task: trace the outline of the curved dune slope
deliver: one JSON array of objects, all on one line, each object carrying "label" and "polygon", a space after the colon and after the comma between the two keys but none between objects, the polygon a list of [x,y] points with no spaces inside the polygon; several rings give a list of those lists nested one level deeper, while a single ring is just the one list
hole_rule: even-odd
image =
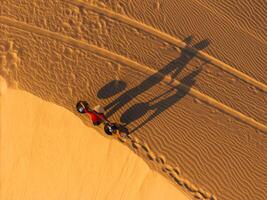
[{"label": "curved dune slope", "polygon": [[[201,0],[176,1],[172,0],[131,0],[32,0],[4,0],[0,7],[0,73],[12,87],[21,89],[50,102],[61,106],[76,114],[74,106],[79,99],[88,100],[92,106],[98,104],[105,106],[110,121],[123,122],[131,133],[125,144],[143,158],[149,166],[171,180],[179,188],[183,188],[198,198],[208,200],[261,200],[266,198],[267,190],[267,89],[266,57],[267,53],[266,38],[266,5],[265,0],[223,1]],[[89,122],[84,117],[85,124]]]},{"label": "curved dune slope", "polygon": [[[191,199],[182,192],[178,190],[163,177],[150,169],[146,163],[123,145],[116,141],[102,136],[95,130],[84,125],[81,120],[65,109],[56,105],[46,102],[26,92],[1,87],[1,122],[1,188],[0,193],[1,199],[46,199],[53,200],[64,199],[68,200],[81,199],[94,199],[98,200],[103,199],[152,200],[171,199],[188,200]],[[1,79],[1,86],[5,83]]]},{"label": "curved dune slope", "polygon": [[[262,0],[222,1],[202,0],[184,0],[180,1],[168,0],[156,0],[152,2],[149,0],[140,0],[130,1],[126,0],[108,1],[99,0],[95,1],[89,0],[82,0],[85,2],[96,5],[99,7],[111,10],[117,13],[128,16],[133,19],[156,28],[173,36],[182,39],[193,34],[195,40],[209,39],[212,43],[206,50],[209,54],[234,67],[240,71],[266,84],[267,74],[265,71],[265,64],[267,48],[266,31],[267,33],[267,13],[266,15],[267,6],[266,1]],[[79,0],[69,0],[69,2],[82,2]]]}]

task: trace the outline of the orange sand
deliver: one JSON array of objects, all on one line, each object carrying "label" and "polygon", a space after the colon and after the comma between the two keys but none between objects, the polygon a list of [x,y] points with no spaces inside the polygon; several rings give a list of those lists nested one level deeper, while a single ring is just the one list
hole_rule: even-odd
[{"label": "orange sand", "polygon": [[[108,1],[100,0],[52,0],[45,1],[41,0],[28,1],[6,0],[0,5],[0,74],[7,79],[8,85],[24,90],[76,113],[74,106],[79,99],[89,100],[91,105],[99,104],[104,105],[111,120],[125,122],[132,136],[124,143],[143,158],[152,169],[156,170],[176,184],[177,188],[182,188],[193,196],[204,199],[241,200],[261,200],[266,198],[267,190],[267,84],[266,62],[267,56],[266,25],[267,3],[263,0],[226,1],[196,0],[183,1],[159,0],[152,1],[144,0],[129,1],[125,0]],[[82,118],[87,125],[89,120]]]},{"label": "orange sand", "polygon": [[116,140],[104,137],[92,128],[88,128],[75,115],[63,108],[44,101],[26,92],[16,90],[8,89],[5,93],[2,89],[1,102],[1,188],[0,194],[1,199],[111,199],[144,200],[151,199],[177,199],[186,200],[190,199],[186,194],[178,190],[168,181],[156,172],[152,171],[144,161]]}]

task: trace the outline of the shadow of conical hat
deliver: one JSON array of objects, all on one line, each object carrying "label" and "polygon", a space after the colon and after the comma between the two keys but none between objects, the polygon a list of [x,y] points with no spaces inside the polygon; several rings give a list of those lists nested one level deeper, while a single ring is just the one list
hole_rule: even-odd
[{"label": "shadow of conical hat", "polygon": [[103,107],[99,105],[98,105],[96,106],[95,106],[93,110],[97,112],[98,113],[104,113],[105,111]]}]

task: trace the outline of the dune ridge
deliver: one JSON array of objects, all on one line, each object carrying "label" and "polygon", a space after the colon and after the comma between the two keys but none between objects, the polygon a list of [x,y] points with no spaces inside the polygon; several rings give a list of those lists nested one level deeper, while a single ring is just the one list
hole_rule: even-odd
[{"label": "dune ridge", "polygon": [[[159,139],[160,142],[154,142],[152,143],[157,143],[162,144],[162,147],[171,146],[169,147],[175,146],[174,144],[170,145],[167,144],[169,143],[161,143],[161,140],[163,139]],[[195,157],[189,154],[187,152],[186,155],[188,158],[186,159],[191,160],[195,159],[193,158]],[[151,153],[146,156],[149,157],[151,159],[155,158],[155,154]],[[167,151],[163,153],[163,155],[167,155],[168,153],[168,151]],[[9,45],[10,47],[14,45],[11,45],[14,43],[10,42]],[[185,131],[183,131],[182,127],[181,126],[181,131],[185,133],[187,132]],[[168,140],[167,136],[166,139],[163,140],[169,141]],[[175,182],[176,180],[176,178],[172,178],[174,179]],[[168,127],[171,129],[174,127]],[[172,167],[166,167],[169,169]],[[194,191],[196,189],[190,189]],[[177,178],[178,183],[179,185],[179,181]],[[160,158],[156,159],[159,160],[160,160]],[[198,195],[196,194],[196,196],[200,196]],[[141,73],[144,74],[144,72]],[[75,96],[77,95],[72,95]],[[158,123],[161,124],[163,123]],[[168,130],[170,129],[165,129]],[[162,156],[161,159],[162,161]],[[185,184],[188,185],[190,184]],[[153,128],[155,128],[154,126]],[[145,139],[144,141],[146,141]],[[193,186],[192,188],[194,188]],[[203,195],[202,197],[204,197]],[[15,57],[16,59],[16,56]],[[164,138],[164,135],[163,136]],[[147,147],[146,148],[147,150]]]},{"label": "dune ridge", "polygon": [[[115,19],[139,29],[144,30],[144,31],[163,39],[164,40],[177,46],[180,48],[184,48],[186,47],[186,43],[185,43],[181,40],[172,36],[167,33],[154,28],[143,23],[135,20],[128,17],[104,8],[98,7],[91,3],[87,3],[86,1],[76,0],[68,0],[67,2],[77,6],[83,6],[101,14]],[[198,56],[203,59],[212,63],[216,66],[225,71],[226,71],[247,82],[266,92],[267,90],[267,85],[242,72],[212,56],[200,50],[197,51],[197,56]],[[190,47],[188,51],[192,53],[196,53],[196,50],[194,48]],[[7,20],[11,20],[13,19],[4,18]],[[2,20],[3,23],[6,20]]]},{"label": "dune ridge", "polygon": [[[94,5],[91,9],[84,5],[75,5],[66,1],[48,1],[36,0],[31,4],[25,2],[18,5],[15,0],[7,0],[0,9],[1,20],[0,71],[12,86],[29,92],[46,100],[62,106],[75,113],[74,106],[79,99],[88,99],[91,105],[102,104],[107,108],[107,113],[111,120],[126,123],[133,136],[126,144],[145,160],[151,168],[173,181],[178,188],[193,183],[195,187],[190,188],[197,197],[204,198],[201,192],[209,191],[207,196],[214,194],[220,199],[258,199],[264,199],[266,192],[266,151],[266,91],[264,67],[266,48],[263,43],[198,5],[193,1],[156,1],[152,4],[145,0],[127,1],[88,1]],[[231,73],[214,65],[204,56],[199,55],[197,49],[229,65],[236,72]],[[189,47],[184,48],[169,41],[175,38],[182,38]],[[110,92],[110,88],[118,88],[118,93]],[[102,8],[98,12],[93,10],[95,5]],[[181,178],[174,177],[182,172]],[[88,123],[87,119],[83,119],[84,123]],[[96,81],[91,77],[98,77]],[[224,6],[226,10],[231,8]],[[241,22],[243,28],[245,23]]]},{"label": "dune ridge", "polygon": [[[93,1],[88,0],[89,3],[103,8],[112,10],[116,12],[134,19],[148,25],[152,26],[178,38],[182,38],[186,35],[194,34],[199,41],[202,38],[211,38],[214,45],[206,50],[209,54],[214,56],[220,60],[234,67],[240,71],[266,84],[266,76],[264,73],[264,52],[266,52],[266,45],[246,32],[242,32],[230,23],[226,23],[224,18],[211,12],[207,12],[207,9],[200,6],[198,1],[193,0],[180,2],[170,1],[165,2],[157,1],[152,4],[148,1],[143,1],[142,5],[140,5],[141,1],[133,1],[129,2],[122,0],[118,0],[117,2]],[[235,4],[226,2],[217,2],[223,10],[221,12],[223,11],[235,13],[234,16],[239,14],[235,11],[238,9],[243,15],[243,21],[249,21],[249,25],[253,24],[254,33],[264,36],[266,29],[264,29],[264,18],[266,18],[264,11],[266,6],[263,1],[252,0],[247,2],[239,1]],[[249,13],[251,18],[245,17],[243,13],[251,10],[250,4],[256,4],[257,6],[253,7],[257,12]],[[203,5],[214,4],[214,2],[206,2],[200,1]],[[246,39],[246,43],[241,42]],[[174,27],[179,27],[176,29],[172,28]],[[245,22],[241,27],[244,27]],[[256,59],[257,55],[260,58]],[[258,30],[260,26],[261,31]],[[260,12],[261,14],[257,16]]]},{"label": "dune ridge", "polygon": [[[258,88],[230,73],[224,71],[202,58],[196,58],[195,53],[190,51],[189,48],[180,48],[146,32],[141,29],[135,28],[117,20],[113,20],[109,17],[107,17],[83,6],[75,6],[70,3],[58,1],[52,2],[45,6],[38,1],[41,5],[35,5],[34,9],[26,4],[21,8],[8,1],[7,8],[3,13],[4,16],[21,21],[34,26],[43,28],[91,44],[118,54],[159,71],[164,66],[175,63],[175,60],[169,61],[176,58],[180,63],[178,66],[185,68],[181,73],[177,75],[177,80],[182,79],[185,74],[183,71],[187,72],[191,72],[194,65],[201,65],[203,68],[202,72],[198,77],[197,84],[191,87],[205,94],[253,119],[262,124],[266,124],[267,120],[264,116],[267,111],[265,104],[265,91]],[[187,67],[183,66],[183,59],[185,59],[185,50],[189,57],[193,55],[194,59],[187,64]],[[48,7],[55,11],[46,19],[42,18],[45,13],[44,9]],[[34,19],[25,12],[25,10],[31,10],[36,13]],[[196,45],[200,46],[205,44],[204,40]],[[143,44],[142,39],[148,40]],[[182,57],[175,57],[180,54]],[[118,65],[111,62],[111,65]],[[244,96],[248,96],[245,100]],[[230,100],[235,98],[235,101]]]},{"label": "dune ridge", "polygon": [[[90,127],[85,126],[76,116],[63,108],[44,101],[26,92],[8,88],[5,80],[0,75],[0,80],[1,88],[0,92],[1,122],[1,185],[0,196],[4,199],[41,199],[45,198],[54,199],[64,198],[65,199],[115,199],[163,199],[161,198],[191,200],[190,196],[176,188],[159,174],[151,170],[143,160],[113,139],[104,137],[101,133]],[[12,127],[12,121],[16,120],[16,127]],[[20,107],[20,112],[14,115],[13,113]],[[67,120],[68,125],[64,124]],[[120,157],[116,156],[120,153]]]},{"label": "dune ridge", "polygon": [[[6,81],[2,76],[0,76],[1,90],[0,89],[1,105],[1,124],[5,123],[5,126],[2,126],[1,132],[2,138],[4,138],[6,142],[11,142],[6,135],[7,129],[11,129],[9,125],[10,125],[9,117],[13,111],[19,104],[18,102],[26,107],[26,109],[34,110],[38,110],[38,106],[42,109],[35,116],[37,119],[39,114],[41,119],[43,116],[42,112],[45,109],[40,107],[50,108],[44,115],[43,126],[44,128],[47,124],[46,120],[53,117],[48,117],[45,115],[51,115],[49,110],[53,110],[53,112],[60,112],[60,108],[56,108],[54,106],[44,105],[50,103],[46,102],[43,103],[41,99],[37,98],[30,94],[24,91],[20,91],[15,89],[8,89]],[[167,177],[174,180],[179,186],[188,192],[193,196],[199,199],[203,199],[216,200],[217,198],[212,194],[199,187],[196,186],[188,180],[181,176],[181,171],[178,166],[173,167],[167,163],[165,157],[162,155],[158,155],[152,151],[147,143],[143,142],[135,136],[130,136],[127,138],[117,138],[120,142],[127,143],[131,146],[133,151],[138,154],[142,154],[148,159],[156,165],[165,173]],[[8,194],[10,194],[6,188],[7,184],[10,180],[5,177],[10,175],[10,171],[4,167],[6,165],[5,158],[8,157],[6,149],[10,143],[5,144],[3,150],[2,148],[2,169],[1,173],[7,172],[7,174],[0,180],[3,185],[2,196],[6,196],[8,199]],[[146,177],[143,181],[140,191],[144,188],[150,188],[144,184],[147,180]],[[99,133],[103,134],[102,127],[98,127],[94,129],[96,129]],[[21,144],[19,143],[15,145],[22,145],[22,148],[30,148],[23,143]],[[12,108],[7,112],[7,104],[12,104]],[[145,193],[139,196],[155,196],[149,193],[147,194]],[[58,124],[58,118],[54,117],[55,122],[51,124]],[[13,166],[18,165],[16,168],[20,168],[20,164],[15,162]],[[181,195],[179,198],[189,199],[190,198]],[[24,114],[23,108],[20,115],[29,115],[26,113]],[[151,177],[158,180],[157,174]],[[144,177],[151,176],[149,171]],[[40,140],[40,143],[42,143],[42,137],[35,140]],[[31,114],[30,120],[34,119]],[[42,120],[36,119],[37,123]],[[48,124],[49,127],[52,127],[52,131],[54,127]],[[60,125],[56,128],[61,130]],[[18,116],[18,120],[22,118],[21,116]],[[20,122],[17,124],[22,124],[25,122]],[[19,133],[14,132],[14,136]],[[123,167],[128,167],[124,163]],[[18,171],[18,176],[22,176]],[[153,191],[152,188],[147,191]],[[61,111],[64,115],[66,112]],[[30,133],[32,128],[29,127]],[[89,163],[94,162],[92,159]],[[30,103],[31,107],[27,107]],[[63,117],[64,119],[68,119],[67,117]],[[36,124],[35,126],[37,127],[40,125]],[[157,193],[154,198],[159,195]],[[126,199],[130,198],[127,195]],[[19,156],[15,154],[14,157]],[[15,188],[17,186],[11,185]],[[34,195],[30,193],[29,196]],[[49,135],[47,132],[45,135]],[[171,194],[169,198],[172,198]],[[15,143],[17,141],[12,141]],[[39,155],[42,156],[42,153]],[[157,182],[154,185],[156,186]],[[60,116],[63,114],[59,114]]]},{"label": "dune ridge", "polygon": [[[177,38],[175,38],[168,34],[159,30],[155,29],[152,27],[125,16],[104,8],[98,7],[93,4],[86,3],[85,1],[77,0],[69,0],[67,1],[71,3],[78,6],[84,6],[100,13],[116,19],[129,24],[135,27],[143,30],[157,36],[158,37],[163,39],[167,42],[174,44],[180,48],[184,48],[186,47],[186,43],[185,43],[181,40]],[[192,47],[188,49],[187,50],[191,53],[197,53],[197,56],[207,61],[212,63],[216,66],[223,70],[235,75],[237,77],[257,87],[265,92],[267,92],[267,85],[237,70],[229,65],[202,51],[197,51],[193,48]]]},{"label": "dune ridge", "polygon": [[212,193],[206,191],[202,188],[195,185],[181,175],[181,171],[179,167],[177,166],[173,167],[167,163],[165,157],[162,155],[158,155],[150,149],[149,145],[145,142],[142,142],[141,140],[134,136],[128,136],[130,137],[130,141],[122,141],[130,143],[134,151],[141,154],[145,157],[153,162],[157,167],[161,169],[163,173],[165,173],[168,178],[173,179],[175,183],[176,183],[181,187],[185,189],[192,194],[195,198],[202,199],[216,200],[217,199],[214,194],[210,194]]}]

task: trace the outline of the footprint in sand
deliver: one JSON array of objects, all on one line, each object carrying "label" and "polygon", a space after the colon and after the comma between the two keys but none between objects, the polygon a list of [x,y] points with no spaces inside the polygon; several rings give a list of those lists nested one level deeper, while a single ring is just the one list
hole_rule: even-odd
[{"label": "footprint in sand", "polygon": [[203,199],[201,194],[198,192],[194,194],[194,197],[197,199]]},{"label": "footprint in sand", "polygon": [[150,160],[155,161],[156,159],[156,155],[152,152],[151,151],[147,153],[147,156]]},{"label": "footprint in sand", "polygon": [[17,82],[18,76],[18,66],[20,65],[21,61],[22,60],[18,57],[17,50],[14,49],[14,42],[12,41],[6,41],[6,44],[0,46],[2,47],[0,51],[0,72],[6,80],[8,85],[13,88],[18,88],[18,80]]},{"label": "footprint in sand", "polygon": [[165,164],[166,162],[166,160],[164,156],[162,155],[158,155],[156,159],[157,163],[161,164]]},{"label": "footprint in sand", "polygon": [[149,144],[144,143],[142,146],[142,149],[147,152],[150,152],[151,151],[148,145]]},{"label": "footprint in sand", "polygon": [[198,188],[187,180],[184,180],[184,185],[189,191],[193,192],[197,192],[198,190]]},{"label": "footprint in sand", "polygon": [[201,188],[199,188],[198,191],[204,198],[209,199],[211,198],[211,195],[207,192],[205,191]]},{"label": "footprint in sand", "polygon": [[170,172],[174,170],[173,169],[170,165],[166,164],[162,167],[162,171],[166,172]]},{"label": "footprint in sand", "polygon": [[172,176],[175,182],[181,186],[184,186],[184,179],[176,175],[170,174],[170,176]]},{"label": "footprint in sand", "polygon": [[140,141],[137,137],[133,136],[132,138],[132,142],[140,144]]},{"label": "footprint in sand", "polygon": [[140,144],[136,142],[132,142],[132,146],[133,148],[138,150],[139,148],[140,150],[141,146]]},{"label": "footprint in sand", "polygon": [[181,175],[181,171],[179,167],[174,167],[173,170],[177,175]]},{"label": "footprint in sand", "polygon": [[217,200],[217,198],[213,195],[211,195],[210,200]]}]

